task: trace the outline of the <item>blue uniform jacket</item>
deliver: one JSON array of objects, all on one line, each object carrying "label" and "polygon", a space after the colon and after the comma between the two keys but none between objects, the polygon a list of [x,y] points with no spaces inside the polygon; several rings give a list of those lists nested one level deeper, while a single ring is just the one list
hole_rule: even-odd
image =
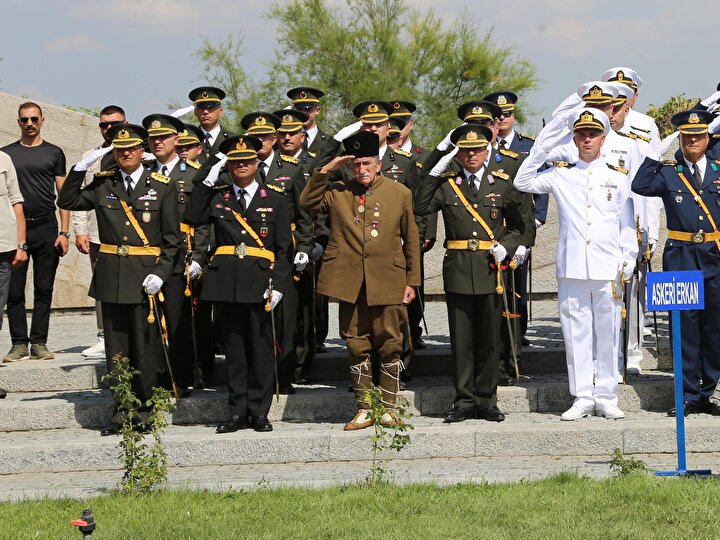
[{"label": "blue uniform jacket", "polygon": [[[522,135],[516,131],[512,141],[509,147],[510,150],[524,155],[528,155],[534,144],[534,139]],[[548,208],[549,194],[533,194],[534,206],[534,218],[544,224],[546,221]]]}]

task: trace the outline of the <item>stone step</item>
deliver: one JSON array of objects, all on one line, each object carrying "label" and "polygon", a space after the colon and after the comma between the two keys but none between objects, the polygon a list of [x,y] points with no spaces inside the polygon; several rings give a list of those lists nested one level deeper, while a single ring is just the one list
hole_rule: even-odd
[{"label": "stone step", "polygon": [[[22,361],[0,366],[0,387],[10,392],[33,392],[78,391],[96,389],[106,386],[100,381],[106,372],[105,359],[87,359],[76,353],[65,353],[50,361]],[[550,346],[547,342],[523,348],[521,360],[522,373],[530,375],[555,374],[566,374],[566,361],[564,348],[560,346]],[[414,377],[433,377],[452,376],[452,365],[449,342],[428,339],[428,347],[417,352],[410,369]],[[349,380],[346,349],[339,343],[332,343],[329,353],[317,355],[312,368],[312,380],[322,382],[337,382]],[[665,338],[660,344],[659,356],[653,346],[644,348],[643,369],[672,371],[672,363],[669,344]],[[216,361],[214,384],[220,385],[225,383],[225,357],[219,356]]]},{"label": "stone step", "polygon": [[[482,457],[495,458],[518,456],[572,456],[585,455],[610,456],[616,448],[627,454],[672,453],[676,451],[675,420],[662,413],[638,412],[616,421],[593,417],[574,422],[562,422],[556,414],[519,413],[508,415],[506,421],[499,424],[472,419],[458,424],[443,424],[440,418],[414,417],[410,444],[398,453],[392,452],[392,460]],[[372,428],[356,432],[343,432],[341,423],[300,424],[291,422],[276,422],[272,433],[258,433],[248,430],[218,436],[213,427],[195,426],[170,426],[162,437],[170,466],[194,467],[250,464],[343,462],[371,460]],[[80,429],[0,433],[0,474],[38,473],[82,471],[117,470],[121,468],[119,437],[101,437],[96,431]],[[688,452],[717,452],[720,447],[717,438],[718,419],[707,415],[693,415],[686,420]]]},{"label": "stone step", "polygon": [[[97,428],[106,425],[112,416],[113,402],[110,392],[104,389],[97,390],[20,393],[10,393],[0,405],[0,432],[77,428]],[[269,416],[272,421],[297,422],[306,423],[349,420],[355,412],[354,398],[346,384],[298,386],[295,395],[281,395],[278,402],[274,397]],[[530,379],[525,379],[517,386],[498,388],[498,405],[505,413],[552,413],[565,411],[572,402],[566,377],[546,375]],[[619,385],[620,408],[629,413],[639,411],[665,411],[673,405],[673,386],[671,376],[663,373],[653,373],[629,379],[629,385]],[[193,392],[191,397],[180,400],[176,410],[171,415],[171,422],[178,425],[201,424],[216,424],[228,418],[227,395],[224,387]],[[416,379],[400,396],[408,401],[410,410],[414,415],[431,416],[443,416],[453,404],[454,390],[450,379],[444,376],[432,379]]]}]

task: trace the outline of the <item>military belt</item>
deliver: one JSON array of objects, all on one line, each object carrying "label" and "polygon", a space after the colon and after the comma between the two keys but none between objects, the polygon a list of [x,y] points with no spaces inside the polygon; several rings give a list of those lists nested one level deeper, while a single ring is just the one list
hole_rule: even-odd
[{"label": "military belt", "polygon": [[446,249],[451,250],[467,250],[471,251],[488,250],[493,247],[493,242],[484,240],[471,239],[469,240],[446,240]]},{"label": "military belt", "polygon": [[720,240],[720,231],[708,232],[701,231],[697,232],[689,232],[668,230],[668,239],[690,242],[695,244],[699,244],[707,242],[715,242]]},{"label": "military belt", "polygon": [[181,222],[180,225],[180,231],[185,234],[187,234],[193,237],[195,233],[195,229],[189,225],[185,223]]},{"label": "military belt", "polygon": [[248,257],[254,257],[266,259],[273,263],[275,259],[275,255],[272,251],[262,248],[252,247],[241,244],[237,246],[228,245],[218,246],[214,253],[214,256],[223,255],[229,255],[236,256],[241,259]]},{"label": "military belt", "polygon": [[139,246],[115,245],[102,243],[99,250],[100,253],[111,254],[122,257],[133,256],[161,256],[161,248],[152,246]]}]

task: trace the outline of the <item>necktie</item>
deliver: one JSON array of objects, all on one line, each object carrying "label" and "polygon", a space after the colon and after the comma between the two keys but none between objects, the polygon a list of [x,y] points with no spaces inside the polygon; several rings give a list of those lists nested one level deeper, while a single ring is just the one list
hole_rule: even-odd
[{"label": "necktie", "polygon": [[242,188],[238,190],[238,202],[241,210],[241,214],[244,215],[246,210],[246,204],[245,193],[246,195],[247,191]]},{"label": "necktie", "polygon": [[168,174],[168,169],[166,165],[163,165],[161,169],[161,174],[165,175],[166,177]]},{"label": "necktie", "polygon": [[128,197],[131,197],[133,188],[132,187],[132,180],[131,176],[127,175],[126,175],[125,179],[126,185],[126,189]]},{"label": "necktie", "polygon": [[204,144],[206,151],[210,151],[212,147],[210,140],[211,139],[211,135],[210,133],[206,133],[205,135]]},{"label": "necktie", "polygon": [[469,181],[471,192],[474,198],[475,197],[476,197],[478,193],[478,188],[476,184],[476,176],[473,174],[471,174],[468,179]]},{"label": "necktie", "polygon": [[261,162],[259,166],[260,175],[263,182],[265,182],[266,178],[266,172],[265,167],[267,166],[266,163],[262,162]]},{"label": "necktie", "polygon": [[508,148],[507,147],[507,141],[503,139],[502,139],[498,141],[499,148],[504,149]]},{"label": "necktie", "polygon": [[697,187],[703,186],[702,185],[702,177],[698,166],[695,162],[695,164],[693,164],[693,176],[695,180]]}]

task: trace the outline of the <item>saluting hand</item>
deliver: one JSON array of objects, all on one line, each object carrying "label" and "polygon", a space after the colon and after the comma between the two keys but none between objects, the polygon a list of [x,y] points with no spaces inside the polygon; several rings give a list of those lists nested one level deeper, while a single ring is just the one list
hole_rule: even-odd
[{"label": "saluting hand", "polygon": [[355,159],[355,155],[346,155],[342,156],[338,156],[325,165],[319,171],[324,174],[328,174],[340,168],[343,164],[348,163]]},{"label": "saluting hand", "polygon": [[404,305],[408,305],[414,300],[416,295],[415,292],[414,288],[406,284],[403,299],[403,303]]}]

